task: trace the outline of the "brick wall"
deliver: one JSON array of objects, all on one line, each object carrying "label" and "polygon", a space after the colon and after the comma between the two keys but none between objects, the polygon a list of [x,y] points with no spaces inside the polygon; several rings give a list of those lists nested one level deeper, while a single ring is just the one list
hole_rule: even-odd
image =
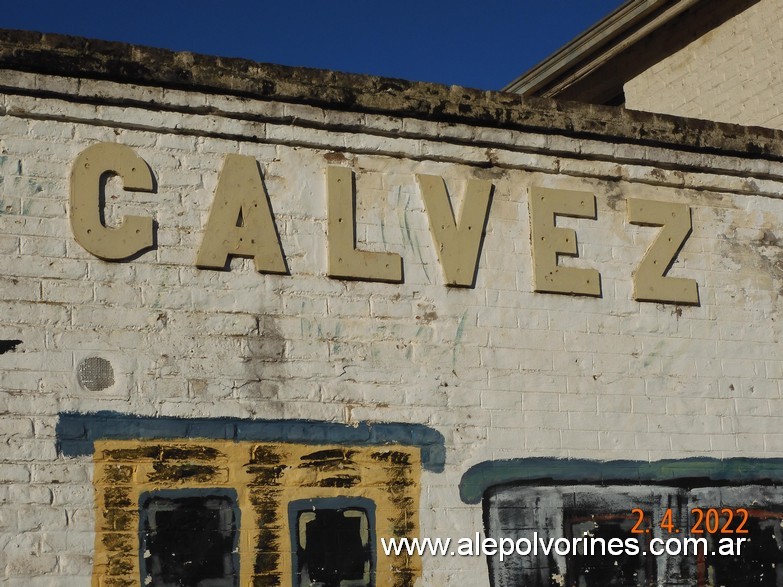
[{"label": "brick wall", "polygon": [[626,106],[633,109],[772,128],[783,128],[783,77],[780,66],[780,56],[783,51],[783,28],[779,16],[783,10],[783,3],[779,0],[762,0],[676,53],[658,63],[625,85]]},{"label": "brick wall", "polygon": [[[0,577],[8,585],[89,585],[93,572],[97,522],[93,455],[57,452],[61,414],[107,412],[145,417],[327,422],[350,429],[377,422],[426,427],[442,435],[446,465],[421,471],[420,535],[469,537],[482,528],[482,510],[460,499],[461,475],[478,463],[527,457],[644,461],[693,457],[783,457],[780,338],[783,334],[781,244],[783,170],[777,134],[587,106],[558,107],[550,103],[413,85],[430,111],[394,112],[402,97],[390,89],[385,107],[318,103],[178,86],[30,71],[17,64],[0,72],[0,339],[7,341],[0,357]],[[147,162],[156,180],[154,193],[124,192],[115,178],[106,185],[105,224],[114,227],[125,215],[151,216],[158,227],[155,247],[127,261],[107,262],[88,253],[74,240],[68,219],[71,164],[84,149],[99,142],[126,144]],[[226,272],[195,268],[195,259],[226,153],[253,156],[262,171],[290,274],[257,274],[250,259],[235,258]],[[528,190],[535,186],[588,192],[596,197],[597,218],[558,218],[558,224],[577,230],[579,257],[560,264],[600,270],[603,294],[598,298],[533,292]],[[446,287],[415,174],[443,176],[457,211],[468,179],[488,180],[495,189],[474,288]],[[693,229],[669,274],[697,280],[700,304],[693,306],[634,301],[631,278],[658,229],[628,223],[627,198],[683,203],[691,209]],[[333,279],[327,276],[326,166],[349,166],[355,173],[358,248],[401,254],[405,276],[402,284]],[[422,585],[489,584],[484,558],[423,557]],[[496,125],[459,109],[471,100],[495,111]],[[95,384],[93,356],[109,362],[111,384]],[[143,424],[115,433],[148,438]],[[298,74],[281,72],[281,88]]]}]

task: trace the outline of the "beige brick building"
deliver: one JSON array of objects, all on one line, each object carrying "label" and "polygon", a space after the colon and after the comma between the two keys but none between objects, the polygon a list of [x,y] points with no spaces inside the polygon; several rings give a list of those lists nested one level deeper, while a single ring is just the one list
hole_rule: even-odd
[{"label": "beige brick building", "polygon": [[604,104],[621,104],[630,109],[670,114],[731,123],[778,128],[783,127],[783,117],[780,97],[783,87],[781,60],[783,53],[783,4],[778,0],[637,0],[629,2],[539,65],[513,82],[507,89],[529,96],[540,96]]},{"label": "beige brick building", "polygon": [[[593,105],[261,64],[51,35],[2,31],[0,43],[0,583],[16,586],[239,586],[782,585],[783,461],[781,254],[783,147],[781,131]],[[386,552],[390,537],[451,540],[443,554]],[[674,551],[684,538],[704,541],[706,552]]]},{"label": "beige brick building", "polygon": [[692,43],[681,51],[671,55],[625,85],[626,106],[634,109],[774,128],[783,128],[783,105],[780,97],[783,93],[783,72],[781,68],[781,56],[783,52],[783,23],[779,17],[783,12],[783,4],[778,0],[762,0]]}]

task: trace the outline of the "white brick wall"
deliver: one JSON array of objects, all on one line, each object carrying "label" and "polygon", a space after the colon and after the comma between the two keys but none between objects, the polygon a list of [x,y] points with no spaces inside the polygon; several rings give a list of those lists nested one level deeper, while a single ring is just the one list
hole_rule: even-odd
[{"label": "white brick wall", "polygon": [[[347,423],[374,421],[424,424],[439,430],[446,439],[447,461],[444,473],[424,472],[421,516],[422,536],[470,536],[482,527],[481,508],[461,502],[457,486],[468,467],[482,461],[535,456],[649,460],[697,456],[783,456],[780,384],[783,380],[780,247],[782,165],[761,159],[757,175],[745,159],[618,143],[318,109],[305,106],[86,81],[68,86],[76,96],[113,95],[142,101],[151,93],[169,104],[214,106],[211,114],[167,112],[139,106],[120,107],[9,92],[0,97],[0,230],[0,339],[23,341],[15,351],[0,355],[0,580],[9,585],[89,585],[95,526],[91,458],[62,458],[55,451],[55,426],[59,412],[104,410],[152,416],[298,418]],[[110,263],[91,256],[74,241],[66,215],[71,164],[82,150],[100,140],[130,145],[149,163],[158,184],[154,194],[117,192],[105,213],[109,224],[130,213],[152,216],[158,223],[158,247],[128,262]],[[258,275],[248,260],[235,259],[229,272],[198,270],[193,263],[223,160],[226,153],[243,153],[260,161],[291,275]],[[533,293],[527,196],[529,186],[593,191],[597,200],[598,220],[560,219],[559,224],[577,229],[580,257],[565,264],[598,268],[603,278],[601,299]],[[419,173],[442,175],[457,200],[468,178],[492,180],[494,196],[475,289],[445,287],[415,177]],[[624,200],[630,197],[686,203],[692,208],[694,230],[670,274],[697,279],[702,305],[691,307],[634,302],[630,277],[657,230],[628,224]],[[337,158],[356,171],[359,247],[401,254],[406,267],[403,285],[332,280],[326,276],[325,166]],[[423,585],[489,584],[483,558],[424,559]],[[87,391],[77,383],[77,365],[92,355],[112,363],[117,383],[105,391]],[[2,85],[55,91],[64,80],[40,75],[0,72]],[[269,121],[255,124],[236,118],[245,112],[265,115]]]},{"label": "white brick wall", "polygon": [[783,0],[761,0],[760,1],[630,81],[624,86],[627,108],[726,122],[783,129],[783,73],[781,69],[781,56],[783,52]]}]

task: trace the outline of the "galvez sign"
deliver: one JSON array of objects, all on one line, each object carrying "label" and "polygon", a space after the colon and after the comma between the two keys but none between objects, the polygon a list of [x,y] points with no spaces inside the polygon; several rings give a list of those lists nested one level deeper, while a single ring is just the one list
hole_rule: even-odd
[{"label": "galvez sign", "polygon": [[[231,256],[251,257],[259,273],[287,273],[286,264],[269,199],[255,158],[229,153],[225,158],[206,227],[196,258],[198,268],[223,269]],[[103,177],[108,173],[120,176],[125,190],[153,191],[154,179],[148,164],[127,146],[101,142],[86,149],[75,160],[71,175],[70,220],[75,239],[91,254],[109,260],[124,260],[154,246],[153,218],[128,215],[117,228],[109,228],[102,222],[101,195]],[[595,196],[589,192],[532,187],[529,196],[534,291],[587,296],[601,296],[601,280],[599,270],[559,265],[559,256],[578,256],[575,230],[556,226],[556,217],[596,218]],[[469,179],[460,215],[456,218],[443,178],[431,175],[416,175],[429,222],[430,229],[447,285],[468,288],[474,284],[486,225],[489,216],[493,186],[489,181]],[[665,276],[692,231],[690,208],[683,204],[635,199],[627,200],[627,221],[631,224],[662,227],[633,273],[634,300],[687,304],[699,304],[698,289],[695,280]],[[395,253],[357,250],[352,171],[348,167],[326,166],[328,275],[334,278],[403,283],[403,258]]]}]

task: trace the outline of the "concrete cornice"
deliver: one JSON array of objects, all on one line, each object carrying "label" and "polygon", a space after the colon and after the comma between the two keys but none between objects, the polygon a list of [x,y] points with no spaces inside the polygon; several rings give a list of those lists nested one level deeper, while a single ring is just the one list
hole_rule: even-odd
[{"label": "concrete cornice", "polygon": [[[68,36],[18,31],[0,30],[0,70],[20,71],[80,79],[110,80],[114,82],[236,96],[252,99],[313,105],[327,109],[357,112],[531,132],[743,157],[783,160],[783,133],[779,131],[633,111],[612,107],[522,97],[514,93],[484,91],[451,86],[258,63],[242,59],[214,57]],[[15,92],[12,81],[6,82],[0,71],[0,92]],[[76,100],[81,97],[57,96]]]}]

